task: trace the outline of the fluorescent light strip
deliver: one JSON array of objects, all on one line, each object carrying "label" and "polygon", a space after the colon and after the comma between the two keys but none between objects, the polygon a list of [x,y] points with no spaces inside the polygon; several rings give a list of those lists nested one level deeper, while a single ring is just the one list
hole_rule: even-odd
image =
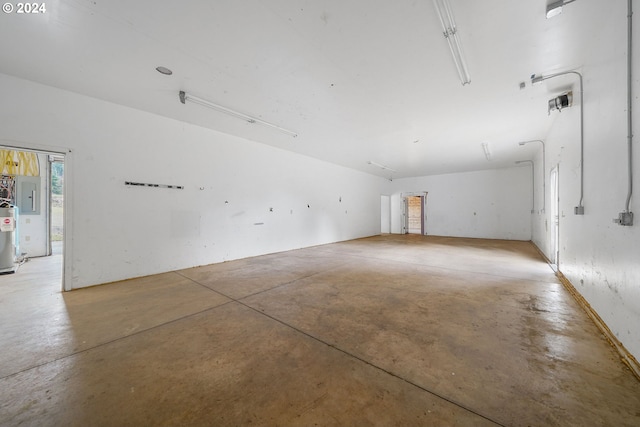
[{"label": "fluorescent light strip", "polygon": [[469,84],[471,80],[462,51],[462,47],[458,36],[456,24],[448,0],[433,0],[434,5],[438,14],[443,30],[443,34],[447,41],[451,51],[454,62],[462,84],[463,85]]},{"label": "fluorescent light strip", "polygon": [[546,18],[548,19],[556,16],[562,13],[563,7],[565,5],[573,2],[576,0],[556,0],[558,1],[553,1],[549,4],[547,5],[546,10]]},{"label": "fluorescent light strip", "polygon": [[562,10],[564,3],[562,0],[558,1],[555,1],[548,5],[547,4],[546,11],[546,18],[548,19],[558,15],[562,13]]},{"label": "fluorescent light strip", "polygon": [[180,90],[179,94],[180,102],[184,104],[189,101],[199,105],[207,107],[253,124],[258,124],[272,128],[295,138],[299,135],[297,133],[268,122],[236,111],[190,94]]},{"label": "fluorescent light strip", "polygon": [[392,169],[381,164],[377,163],[373,161],[368,161],[367,163],[371,165],[376,166],[382,169],[391,171],[392,172],[397,172],[396,170]]}]

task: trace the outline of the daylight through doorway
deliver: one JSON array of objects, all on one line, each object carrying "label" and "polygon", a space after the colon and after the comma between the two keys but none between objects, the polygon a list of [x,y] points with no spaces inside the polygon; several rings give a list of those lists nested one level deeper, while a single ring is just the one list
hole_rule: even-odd
[{"label": "daylight through doorway", "polygon": [[426,193],[423,195],[411,195],[404,197],[405,226],[404,224],[405,234],[413,234],[426,235]]},{"label": "daylight through doorway", "polygon": [[[3,200],[11,206],[15,215],[15,236],[12,240],[15,268],[11,275],[20,280],[21,271],[31,274],[41,269],[50,277],[55,270],[59,276],[60,290],[63,290],[64,226],[65,154],[40,150],[26,146],[1,144],[0,152],[3,158],[1,167],[2,181],[12,183],[10,190],[3,193]],[[0,286],[4,280],[0,275]]]},{"label": "daylight through doorway", "polygon": [[50,208],[49,254],[60,253],[64,236],[64,158],[60,156],[49,155],[49,162],[50,166],[49,170]]}]

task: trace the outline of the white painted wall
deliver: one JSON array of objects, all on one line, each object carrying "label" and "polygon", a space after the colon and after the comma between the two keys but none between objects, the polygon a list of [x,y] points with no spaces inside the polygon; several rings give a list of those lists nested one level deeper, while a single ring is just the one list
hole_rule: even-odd
[{"label": "white painted wall", "polygon": [[427,215],[426,232],[431,235],[519,240],[531,240],[531,207],[532,187],[530,166],[522,167],[430,176],[415,178],[397,179],[390,183],[393,189],[391,204],[392,218],[392,233],[400,233],[402,225],[402,195],[408,193],[428,192],[427,201]]},{"label": "white painted wall", "polygon": [[[71,287],[75,288],[205,264],[379,234],[380,228],[380,178],[210,130],[0,74],[0,89],[3,94],[0,104],[0,142],[15,141],[42,146],[68,147],[73,152],[73,163],[66,165],[74,202],[66,209],[73,219],[72,239],[73,243]],[[126,187],[124,181],[184,185],[184,190],[156,188]]]},{"label": "white painted wall", "polygon": [[380,232],[384,234],[385,233],[391,233],[391,200],[390,196],[386,195],[381,195],[381,228]]},{"label": "white painted wall", "polygon": [[[612,22],[602,22],[603,31],[592,47],[592,58],[583,66],[584,84],[585,149],[584,158],[584,216],[575,216],[572,211],[579,201],[579,108],[573,107],[550,119],[555,121],[547,140],[548,168],[560,164],[560,196],[562,213],[560,220],[560,270],[586,299],[617,337],[636,358],[640,360],[640,204],[640,153],[638,149],[638,124],[640,120],[639,106],[637,101],[640,60],[638,49],[640,38],[635,31],[634,42],[634,117],[636,138],[634,143],[635,191],[630,210],[636,213],[635,226],[623,227],[612,222],[624,208],[627,193],[626,68],[626,2],[611,2],[610,6],[616,10]],[[549,219],[542,215],[534,227],[534,242],[549,256],[549,237],[544,225]]]}]

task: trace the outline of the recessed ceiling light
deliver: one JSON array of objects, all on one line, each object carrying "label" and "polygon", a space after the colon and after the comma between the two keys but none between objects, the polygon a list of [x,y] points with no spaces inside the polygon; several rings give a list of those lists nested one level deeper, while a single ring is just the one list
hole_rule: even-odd
[{"label": "recessed ceiling light", "polygon": [[162,66],[158,66],[157,68],[156,66],[156,70],[162,74],[167,75],[172,75],[173,71],[167,68]]}]

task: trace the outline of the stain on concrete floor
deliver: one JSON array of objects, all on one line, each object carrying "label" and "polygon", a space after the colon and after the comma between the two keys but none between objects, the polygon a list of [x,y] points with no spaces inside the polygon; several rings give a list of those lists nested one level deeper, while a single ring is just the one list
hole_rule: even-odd
[{"label": "stain on concrete floor", "polygon": [[640,384],[528,242],[385,235],[185,270],[61,294],[41,289],[47,285],[40,279],[29,284],[0,281],[0,321],[11,328],[0,331],[0,425],[305,425],[524,425],[539,426],[595,425],[640,426]]}]

